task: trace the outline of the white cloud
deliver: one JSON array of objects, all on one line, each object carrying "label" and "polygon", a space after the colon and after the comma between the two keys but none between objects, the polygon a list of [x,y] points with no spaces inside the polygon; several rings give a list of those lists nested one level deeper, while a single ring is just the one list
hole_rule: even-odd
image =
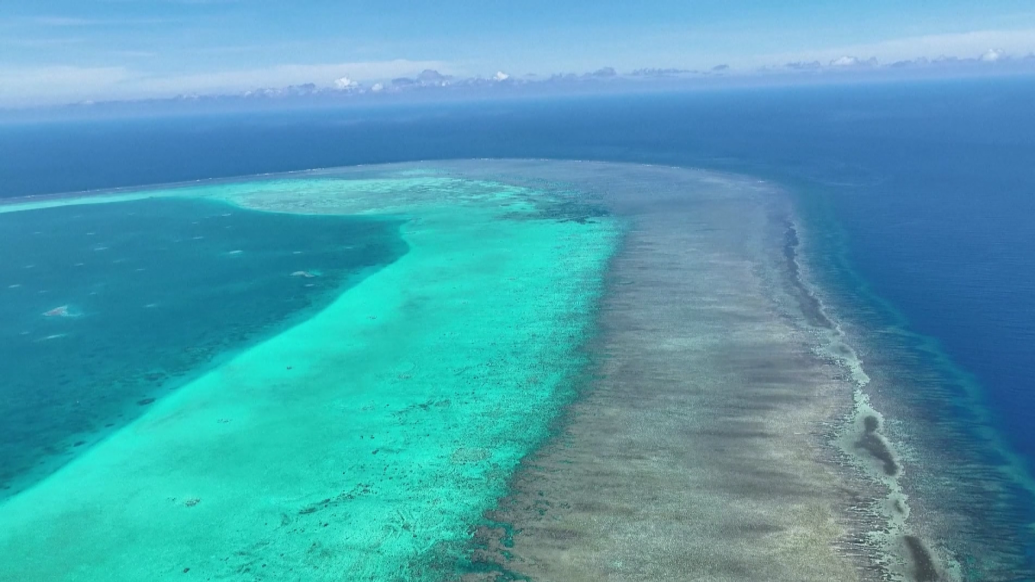
[{"label": "white cloud", "polygon": [[979,59],[985,62],[995,62],[1001,60],[1005,55],[1004,51],[995,49],[990,49],[982,55]]},{"label": "white cloud", "polygon": [[494,75],[493,79],[497,81],[504,81],[508,79],[511,76],[501,71],[499,71]]},{"label": "white cloud", "polygon": [[328,87],[345,78],[351,81],[375,81],[418,74],[425,69],[449,70],[451,65],[438,61],[416,61],[400,60],[319,64],[288,64],[258,69],[236,70],[180,75],[151,74],[122,67],[99,67],[95,68],[64,66],[9,68],[0,68],[0,106],[17,106],[64,103],[91,100],[125,99],[167,97],[183,94],[237,93],[264,87],[278,87],[311,83]]},{"label": "white cloud", "polygon": [[830,61],[829,65],[833,67],[849,68],[862,67],[875,67],[879,64],[876,58],[872,58],[864,60],[854,56],[842,56],[838,58]]},{"label": "white cloud", "polygon": [[166,76],[145,78],[134,84],[147,95],[190,92],[217,92],[240,91],[262,87],[276,87],[309,83],[315,83],[319,86],[331,86],[336,79],[346,77],[359,81],[377,80],[414,75],[427,68],[448,68],[447,64],[436,61],[413,61],[400,59],[391,61],[341,63],[329,64],[288,64],[259,69],[224,71],[177,76]]},{"label": "white cloud", "polygon": [[346,90],[360,86],[359,83],[345,76],[339,78],[334,81],[334,87],[339,90]]},{"label": "white cloud", "polygon": [[13,105],[17,106],[61,103],[99,98],[115,90],[118,85],[131,77],[129,71],[122,67],[98,67],[46,66],[38,67],[0,68],[0,105]]},{"label": "white cloud", "polygon": [[850,45],[759,56],[754,59],[759,65],[818,60],[825,62],[835,61],[847,55],[857,55],[860,60],[874,58],[885,63],[922,58],[935,59],[942,57],[975,58],[986,53],[990,47],[995,47],[1000,54],[1025,54],[1035,51],[1035,29],[1017,30],[988,30],[898,38],[872,43]]},{"label": "white cloud", "polygon": [[859,61],[856,57],[848,56],[843,56],[830,62],[830,66],[840,67],[844,67],[857,65]]}]

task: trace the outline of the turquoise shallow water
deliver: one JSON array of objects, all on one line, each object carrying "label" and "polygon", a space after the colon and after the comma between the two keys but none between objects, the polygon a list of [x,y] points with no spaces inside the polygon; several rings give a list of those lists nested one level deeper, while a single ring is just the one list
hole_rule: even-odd
[{"label": "turquoise shallow water", "polygon": [[[347,288],[333,287],[334,302],[289,326],[205,367],[167,395],[137,388],[123,393],[136,418],[38,483],[0,502],[0,579],[53,581],[202,579],[223,580],[452,580],[479,566],[469,555],[472,529],[505,493],[509,479],[525,456],[546,438],[559,410],[571,397],[588,359],[578,350],[588,338],[606,264],[619,238],[619,225],[587,197],[565,190],[533,189],[484,180],[451,178],[436,171],[386,168],[356,179],[351,171],[212,183],[129,195],[205,199],[183,207],[204,211],[170,223],[167,209],[156,209],[150,227],[132,215],[117,226],[142,233],[130,254],[150,257],[170,247],[221,238],[242,207],[252,236],[183,253],[187,258],[140,260],[118,272],[145,273],[157,264],[171,273],[165,281],[127,289],[104,307],[83,299],[96,282],[56,304],[29,306],[35,318],[71,326],[121,309],[125,314],[124,334],[112,333],[112,343],[136,344],[130,352],[146,352],[160,326],[147,320],[152,310],[193,300],[206,308],[183,309],[173,316],[184,338],[197,326],[218,328],[219,335],[239,336],[225,315],[210,315],[237,297],[246,305],[251,295],[291,297],[330,277],[328,267],[299,250],[301,242],[347,258],[346,265],[370,265],[370,250],[399,239],[372,237],[397,231],[406,254]],[[54,231],[73,238],[77,254],[130,255],[121,236],[83,246],[79,228],[34,229],[22,222],[26,233]],[[61,207],[59,215],[107,211],[123,214],[140,203],[103,195],[108,204]],[[235,276],[213,275],[252,252],[268,260],[235,271]],[[81,259],[55,252],[48,260],[61,265]],[[126,359],[107,352],[97,357],[111,363]],[[351,238],[324,236],[336,226]],[[368,217],[351,221],[334,220],[327,215]],[[14,217],[47,215],[21,209]],[[50,343],[74,337],[52,333]],[[185,274],[203,272],[193,285]]]},{"label": "turquoise shallow water", "polygon": [[347,286],[407,252],[396,222],[347,217],[286,215],[245,210],[214,201],[152,199],[109,204],[73,206],[0,214],[4,243],[0,258],[0,350],[4,360],[0,404],[0,496],[8,495],[49,473],[144,411],[157,399],[216,358],[260,340],[329,303]]}]

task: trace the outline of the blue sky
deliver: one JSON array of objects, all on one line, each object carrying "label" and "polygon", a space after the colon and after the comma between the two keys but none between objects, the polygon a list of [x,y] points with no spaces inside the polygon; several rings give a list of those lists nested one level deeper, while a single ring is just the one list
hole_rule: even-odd
[{"label": "blue sky", "polygon": [[707,68],[723,63],[744,71],[801,60],[826,62],[847,55],[886,62],[921,57],[974,57],[992,48],[1021,56],[1035,51],[1035,4],[1030,0],[940,1],[872,0],[851,3],[814,0],[640,0],[636,2],[548,0],[439,0],[435,2],[346,0],[1,0],[0,5],[0,106],[230,91],[311,82],[326,86],[342,75],[366,82],[413,74],[426,67],[461,76],[490,75],[501,69],[513,75],[583,72],[610,65],[621,71],[644,67]]}]

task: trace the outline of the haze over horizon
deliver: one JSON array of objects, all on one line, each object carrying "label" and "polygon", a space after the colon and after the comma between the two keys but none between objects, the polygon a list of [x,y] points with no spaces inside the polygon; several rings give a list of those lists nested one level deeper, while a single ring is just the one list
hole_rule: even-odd
[{"label": "haze over horizon", "polygon": [[331,88],[339,78],[368,85],[398,77],[412,77],[427,69],[458,78],[491,78],[501,70],[513,79],[595,71],[608,66],[624,72],[647,68],[709,71],[718,66],[740,74],[804,63],[827,67],[943,58],[980,60],[1019,59],[1035,54],[1035,9],[1024,0],[998,0],[982,4],[952,0],[934,5],[904,7],[886,0],[848,6],[817,0],[776,7],[759,0],[743,0],[734,8],[718,0],[684,3],[667,0],[649,0],[637,6],[532,0],[518,11],[502,5],[449,0],[424,8],[401,2],[310,2],[300,5],[278,2],[257,3],[244,0],[47,0],[31,3],[8,3],[0,8],[0,108],[90,101],[172,97],[181,94],[214,94],[310,83]]}]

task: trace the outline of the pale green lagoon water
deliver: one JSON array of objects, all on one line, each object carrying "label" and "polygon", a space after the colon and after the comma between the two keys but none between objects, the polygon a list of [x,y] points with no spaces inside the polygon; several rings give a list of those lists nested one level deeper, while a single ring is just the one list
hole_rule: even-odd
[{"label": "pale green lagoon water", "polygon": [[388,169],[341,177],[309,176],[209,184],[147,192],[147,196],[217,200],[270,212],[360,215],[398,220],[409,252],[344,291],[318,314],[248,349],[150,405],[140,418],[107,437],[42,481],[0,505],[0,580],[369,580],[445,579],[467,570],[471,529],[504,493],[518,462],[547,437],[551,423],[571,397],[588,359],[580,350],[592,333],[595,308],[607,262],[617,247],[621,229],[617,221],[562,192]]},{"label": "pale green lagoon water", "polygon": [[22,212],[0,212],[0,230],[4,237],[0,266],[0,359],[4,363],[0,402],[0,500],[28,488],[141,415],[165,394],[237,353],[315,314],[348,288],[406,252],[397,220],[275,213],[243,209],[219,200],[166,197],[123,201],[110,204],[68,205]]}]

